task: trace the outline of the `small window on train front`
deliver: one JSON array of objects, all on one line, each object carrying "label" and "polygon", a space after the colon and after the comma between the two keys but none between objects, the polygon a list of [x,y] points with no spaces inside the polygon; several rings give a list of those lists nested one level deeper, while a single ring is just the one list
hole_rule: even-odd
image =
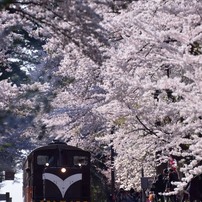
[{"label": "small window on train front", "polygon": [[86,166],[88,163],[88,157],[86,156],[74,156],[73,158],[73,162],[74,166]]},{"label": "small window on train front", "polygon": [[48,156],[42,155],[38,155],[37,158],[37,164],[40,165],[44,165],[48,162],[49,158]]}]

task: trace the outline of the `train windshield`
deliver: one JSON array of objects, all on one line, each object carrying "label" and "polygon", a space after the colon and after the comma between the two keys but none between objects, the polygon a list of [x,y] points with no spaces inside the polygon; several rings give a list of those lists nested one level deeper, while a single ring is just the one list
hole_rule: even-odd
[{"label": "train windshield", "polygon": [[38,166],[58,166],[59,160],[59,152],[56,150],[51,150],[47,151],[41,151],[37,152],[36,157],[36,162]]},{"label": "train windshield", "polygon": [[42,165],[45,166],[43,165],[48,166],[57,166],[57,162],[54,156],[42,155],[38,155],[37,158],[37,163],[38,165]]},{"label": "train windshield", "polygon": [[89,158],[88,154],[81,151],[67,150],[49,150],[48,152],[40,151],[36,156],[36,162],[38,166],[49,166],[53,167],[64,166],[73,167],[78,166],[80,167],[89,165]]},{"label": "train windshield", "polygon": [[49,157],[45,155],[38,155],[37,158],[37,164],[40,165],[44,165],[49,162]]},{"label": "train windshield", "polygon": [[73,156],[73,165],[76,166],[84,166],[88,165],[88,157],[86,156]]},{"label": "train windshield", "polygon": [[86,153],[79,151],[72,151],[65,150],[61,151],[61,153],[62,165],[65,166],[73,167],[77,166],[82,167],[80,166],[85,166],[89,165],[89,157]]}]

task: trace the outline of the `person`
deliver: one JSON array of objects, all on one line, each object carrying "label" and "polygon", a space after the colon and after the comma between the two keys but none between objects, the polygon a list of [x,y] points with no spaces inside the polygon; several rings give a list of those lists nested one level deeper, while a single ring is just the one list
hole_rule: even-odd
[{"label": "person", "polygon": [[[166,188],[168,192],[173,192],[176,187],[177,186],[172,183],[180,180],[179,179],[179,178],[177,173],[174,169],[170,168],[168,174],[168,179],[167,183]],[[177,201],[177,197],[176,194],[172,194],[174,195],[170,195],[170,198],[171,202],[175,202]]]},{"label": "person", "polygon": [[179,178],[177,172],[171,168],[170,170],[169,168],[168,180],[168,184],[167,185],[170,191],[174,191],[174,190],[176,187],[177,186],[172,183],[175,182],[179,181]]},{"label": "person", "polygon": [[134,189],[132,188],[131,188],[128,195],[129,195],[128,198],[128,202],[136,202],[137,201],[136,197],[136,193]]},{"label": "person", "polygon": [[122,188],[120,188],[118,193],[116,197],[116,202],[127,202],[127,199],[125,190]]},{"label": "person", "polygon": [[155,195],[155,201],[158,202],[156,201],[164,202],[165,200],[163,195],[161,194],[164,192],[165,192],[168,179],[168,171],[169,170],[165,169],[162,171],[164,172],[158,175],[156,180],[152,185],[151,191],[153,191]]},{"label": "person", "polygon": [[192,202],[196,200],[197,201],[202,201],[202,174],[201,174],[199,175],[198,175],[192,178],[188,185],[187,190],[187,191],[189,194],[189,201]]},{"label": "person", "polygon": [[155,200],[155,196],[154,191],[150,191],[149,193],[148,200],[150,202],[154,202]]}]

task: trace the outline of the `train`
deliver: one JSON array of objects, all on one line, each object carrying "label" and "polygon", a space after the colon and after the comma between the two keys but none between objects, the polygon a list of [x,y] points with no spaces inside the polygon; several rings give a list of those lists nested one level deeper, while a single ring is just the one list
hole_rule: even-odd
[{"label": "train", "polygon": [[91,202],[90,183],[90,152],[86,151],[74,146],[71,146],[64,142],[55,141],[47,145],[34,149],[26,158],[23,164],[23,196],[24,202]]}]

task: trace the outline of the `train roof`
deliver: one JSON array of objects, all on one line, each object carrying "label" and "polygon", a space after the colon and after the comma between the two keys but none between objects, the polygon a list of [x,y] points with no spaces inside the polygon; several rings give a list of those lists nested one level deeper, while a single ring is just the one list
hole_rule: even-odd
[{"label": "train roof", "polygon": [[73,150],[78,150],[76,151],[80,150],[78,151],[88,152],[84,150],[75,146],[68,145],[67,143],[63,142],[53,142],[51,143],[50,143],[47,145],[39,147],[33,150],[30,154],[35,153],[33,152],[44,150],[54,149],[58,149]]},{"label": "train roof", "polygon": [[53,142],[48,144],[44,146],[39,147],[31,151],[24,160],[24,164],[23,162],[24,165],[26,161],[30,158],[32,158],[32,154],[33,156],[35,152],[38,151],[59,149],[63,149],[71,151],[80,151],[82,152],[90,155],[90,152],[82,149],[75,146],[68,145],[68,144],[64,142],[54,141]]}]

